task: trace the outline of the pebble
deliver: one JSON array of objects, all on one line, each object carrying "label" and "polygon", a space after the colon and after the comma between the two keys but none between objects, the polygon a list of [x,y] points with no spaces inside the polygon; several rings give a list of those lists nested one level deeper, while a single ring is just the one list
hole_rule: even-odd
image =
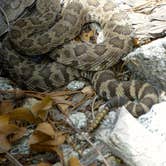
[{"label": "pebble", "polygon": [[4,100],[8,99],[6,100],[14,98],[14,95],[11,93],[9,93],[5,92],[5,91],[10,90],[14,90],[14,86],[13,88],[11,81],[6,78],[2,77],[0,77],[0,90],[4,91],[4,92],[5,93],[0,93],[0,100]]},{"label": "pebble", "polygon": [[69,118],[72,122],[75,127],[79,129],[85,128],[87,125],[87,119],[85,114],[81,112],[77,112],[72,114],[69,116]]},{"label": "pebble", "polygon": [[74,90],[78,90],[82,89],[85,85],[85,83],[81,81],[77,81],[75,80],[71,82],[67,85],[67,87],[68,89],[74,91]]}]

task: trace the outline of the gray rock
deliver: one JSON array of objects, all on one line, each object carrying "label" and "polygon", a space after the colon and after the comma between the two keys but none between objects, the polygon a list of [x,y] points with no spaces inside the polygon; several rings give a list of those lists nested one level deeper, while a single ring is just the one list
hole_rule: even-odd
[{"label": "gray rock", "polygon": [[[139,123],[124,107],[123,107],[119,109],[118,113],[118,117],[115,125],[113,130],[109,130],[109,128],[106,129],[101,131],[99,136],[97,137],[106,144],[114,155],[117,156],[123,160],[127,165],[132,166],[166,166],[166,161],[165,157],[166,149],[166,144],[165,142],[161,143],[161,139],[154,133],[149,132],[148,130],[144,128],[144,126]],[[165,120],[163,126],[165,126]],[[162,112],[161,110],[162,114],[163,116],[163,110]]]},{"label": "gray rock", "polygon": [[166,125],[165,118],[166,114],[165,110],[166,106],[166,102],[162,102],[158,104],[156,104],[154,105],[149,112],[139,117],[139,122],[147,129],[152,133],[156,134],[159,138],[160,136],[161,142],[159,143],[166,143],[166,127],[165,123]]},{"label": "gray rock", "polygon": [[12,85],[12,82],[6,78],[2,77],[0,77],[0,89],[3,90],[13,90],[14,89]]},{"label": "gray rock", "polygon": [[69,90],[74,90],[72,91],[82,89],[85,85],[85,83],[84,82],[73,80],[75,81],[70,82],[67,87]]},{"label": "gray rock", "polygon": [[146,45],[140,46],[142,47],[138,48],[129,54],[124,58],[124,62],[125,60],[129,69],[133,73],[133,77],[139,79],[149,82],[155,86],[161,89],[166,90],[166,37],[154,41]]},{"label": "gray rock", "polygon": [[84,128],[87,126],[87,119],[84,113],[80,112],[76,112],[78,113],[74,113],[69,116],[70,121],[71,120],[75,127],[79,129]]},{"label": "gray rock", "polygon": [[139,0],[140,1],[132,0],[116,0],[117,3],[121,10],[126,12],[127,13],[129,20],[128,18],[128,22],[131,26],[133,30],[133,36],[138,39],[138,45],[141,45],[146,43],[152,39],[160,38],[166,36],[166,17],[165,13],[166,9],[166,4],[164,0],[159,1],[155,1]]},{"label": "gray rock", "polygon": [[29,143],[29,138],[34,131],[33,127],[34,129],[34,126],[33,125],[29,125],[27,128],[26,132],[22,138],[15,144],[13,145],[11,151],[10,149],[10,153],[13,155],[22,154],[30,154]]},{"label": "gray rock", "polygon": [[11,93],[8,92],[8,90],[15,90],[13,89],[17,90],[17,88],[13,87],[12,82],[6,78],[2,77],[0,77],[0,89],[1,91],[0,96],[0,100],[7,100],[15,98],[15,95]]},{"label": "gray rock", "polygon": [[23,106],[23,107],[28,109],[31,110],[33,106],[39,102],[40,101],[34,98],[27,98],[24,103]]}]

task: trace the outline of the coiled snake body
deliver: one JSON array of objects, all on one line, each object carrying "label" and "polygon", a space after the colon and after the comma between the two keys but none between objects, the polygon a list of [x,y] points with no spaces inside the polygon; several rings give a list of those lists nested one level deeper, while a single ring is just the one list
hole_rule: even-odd
[{"label": "coiled snake body", "polygon": [[[132,80],[134,81],[119,82],[115,80],[113,72],[109,68],[116,64],[121,58],[131,50],[132,46],[131,32],[130,28],[126,22],[126,15],[122,12],[120,12],[114,3],[108,0],[66,0],[63,9],[61,6],[59,0],[37,0],[36,5],[36,10],[31,16],[19,19],[13,25],[7,37],[3,42],[1,49],[1,58],[3,58],[4,66],[11,76],[21,86],[25,85],[29,89],[44,91],[42,90],[53,90],[64,85],[75,78],[79,78],[81,76],[87,77],[89,72],[93,73],[90,78],[93,85],[99,95],[107,99],[117,96],[124,96],[129,98],[129,101],[125,104],[128,110],[135,116],[137,116],[149,110],[152,104],[156,103],[158,99],[157,91],[150,84]],[[99,23],[103,29],[105,38],[104,42],[97,44],[86,43],[73,41],[72,39],[76,37],[80,31],[81,27],[85,24],[94,21]],[[50,57],[50,59],[36,63],[31,58],[37,55],[41,55],[44,57]],[[135,99],[135,102],[130,101]]]}]

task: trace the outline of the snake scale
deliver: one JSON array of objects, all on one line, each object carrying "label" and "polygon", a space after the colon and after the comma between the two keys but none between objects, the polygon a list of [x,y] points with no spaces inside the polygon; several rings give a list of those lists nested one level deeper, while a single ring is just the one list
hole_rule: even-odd
[{"label": "snake scale", "polygon": [[[93,86],[98,94],[105,99],[109,100],[118,96],[123,96],[128,99],[125,103],[126,108],[136,117],[148,111],[151,106],[158,101],[158,94],[156,89],[149,84],[134,80],[120,82],[115,79],[114,74],[109,68],[118,63],[120,59],[132,49],[132,40],[130,27],[126,21],[127,18],[125,13],[119,11],[114,2],[109,0],[65,0],[63,8],[59,0],[37,0],[34,13],[27,17],[18,19],[11,27],[7,36],[2,43],[0,52],[4,67],[10,75],[19,85],[28,89],[42,91],[50,91],[63,86],[73,79],[81,77],[89,78]],[[80,32],[82,26],[91,22],[95,22],[99,23],[104,33],[105,39],[102,43],[96,44],[81,42],[77,42],[73,40]],[[44,60],[36,62],[33,58],[39,55],[41,55]]]}]

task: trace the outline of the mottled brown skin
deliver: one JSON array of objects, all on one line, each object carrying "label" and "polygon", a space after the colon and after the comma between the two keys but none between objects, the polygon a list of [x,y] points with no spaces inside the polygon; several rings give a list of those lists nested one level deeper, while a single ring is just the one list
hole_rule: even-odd
[{"label": "mottled brown skin", "polygon": [[[157,102],[158,98],[157,92],[150,84],[137,81],[119,82],[115,80],[113,72],[108,69],[116,64],[121,58],[131,50],[132,46],[131,30],[126,21],[126,15],[118,10],[114,3],[112,1],[104,0],[74,0],[68,4],[67,1],[62,9],[58,0],[37,0],[36,11],[31,17],[22,18],[18,20],[11,26],[11,30],[3,42],[0,53],[1,55],[1,60],[4,64],[4,68],[8,71],[11,76],[19,85],[28,89],[42,91],[50,91],[63,86],[75,78],[84,77],[90,79],[92,84],[99,95],[107,100],[109,100],[117,96],[124,96],[128,98],[125,105],[130,112],[136,117],[143,113],[147,112],[152,105]],[[99,44],[83,43],[76,42],[71,39],[76,37],[80,31],[83,24],[94,21],[99,22],[105,34],[105,41]],[[43,56],[48,60],[37,63],[27,56],[35,56],[38,54]]]}]

